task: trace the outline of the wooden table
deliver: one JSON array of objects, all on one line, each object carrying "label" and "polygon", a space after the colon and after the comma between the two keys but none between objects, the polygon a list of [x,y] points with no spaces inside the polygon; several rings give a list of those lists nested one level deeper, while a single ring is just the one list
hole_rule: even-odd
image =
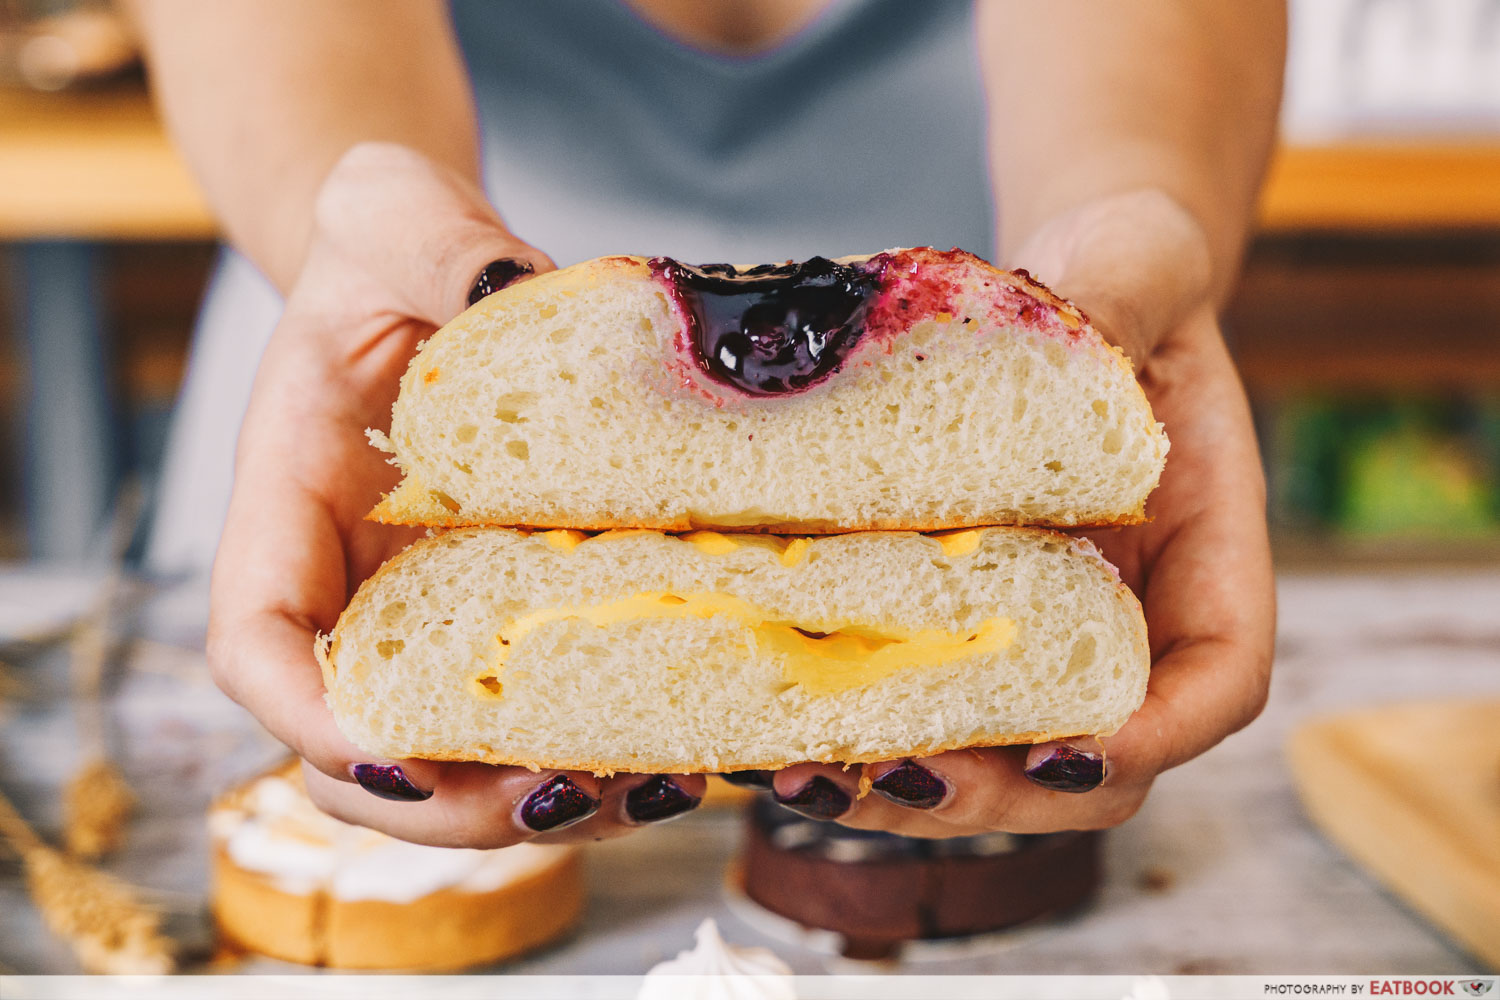
[{"label": "wooden table", "polygon": [[[1106,880],[1096,905],[1070,919],[1003,935],[968,953],[897,966],[895,974],[1470,974],[1482,969],[1319,835],[1298,803],[1283,752],[1287,737],[1302,721],[1333,711],[1389,701],[1491,695],[1500,690],[1500,570],[1281,577],[1279,656],[1269,704],[1259,720],[1211,752],[1161,777],[1143,810],[1106,840]],[[150,890],[174,912],[173,931],[186,939],[204,941],[207,856],[203,811],[212,794],[270,762],[279,752],[247,716],[213,688],[190,641],[202,622],[194,594],[163,595],[148,618],[150,632],[188,641],[182,648],[138,648],[111,708],[122,738],[119,761],[142,799],[141,813],[115,871]],[[724,874],[740,839],[737,815],[706,809],[659,829],[589,846],[590,900],[582,933],[560,947],[505,968],[516,973],[639,973],[690,943],[693,926],[714,915],[731,942],[769,946],[801,974],[851,968],[777,932],[725,897]],[[75,765],[80,741],[68,703],[60,653],[26,656],[19,670],[33,697],[12,703],[0,736],[0,784],[28,816],[50,832],[58,821],[57,791]],[[10,861],[0,859],[0,966],[22,973],[75,971],[71,955],[44,931]],[[246,972],[300,971],[269,960],[249,960],[236,968]]]}]

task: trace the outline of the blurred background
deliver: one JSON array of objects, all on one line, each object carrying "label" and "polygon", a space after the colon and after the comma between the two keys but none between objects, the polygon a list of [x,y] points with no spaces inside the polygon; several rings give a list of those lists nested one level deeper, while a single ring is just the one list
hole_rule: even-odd
[{"label": "blurred background", "polygon": [[[1266,186],[1259,230],[1226,325],[1255,406],[1272,489],[1272,518],[1282,559],[1493,559],[1500,550],[1500,0],[1294,0],[1282,143]],[[214,252],[214,226],[152,113],[129,35],[104,1],[6,0],[0,9],[0,268],[0,470],[0,556],[76,560],[92,552],[113,497],[124,482],[149,487],[160,465],[167,422],[185,363],[192,320]]]},{"label": "blurred background", "polygon": [[[1268,474],[1281,606],[1277,677],[1265,716],[1219,749],[1163,777],[1143,813],[1110,836],[1098,910],[1046,937],[1009,940],[994,956],[931,971],[1464,972],[1500,962],[1500,841],[1483,838],[1500,816],[1500,701],[1500,212],[1500,0],[1293,0],[1284,119],[1241,284],[1223,322],[1253,402]],[[205,877],[201,815],[208,798],[280,752],[208,683],[200,654],[204,585],[142,589],[136,574],[200,296],[216,259],[215,226],[152,110],[132,37],[106,0],[0,0],[0,661],[0,782],[44,833],[67,825],[58,794],[90,756],[114,759],[135,788],[141,827],[112,869],[153,888],[160,908],[179,914],[201,910]],[[777,946],[799,972],[826,968],[811,950],[724,915],[719,874],[734,853],[738,818],[704,812],[659,833],[598,846],[591,910],[579,939],[524,971],[636,971],[684,945],[700,914],[716,911],[729,932]],[[1417,749],[1445,763],[1440,775],[1370,751],[1368,770],[1412,778],[1428,814],[1477,834],[1454,857],[1489,859],[1489,869],[1433,866],[1437,840],[1362,848],[1358,832],[1335,830],[1353,774],[1330,769],[1329,742],[1352,747],[1356,730],[1317,729],[1316,716],[1374,702],[1424,703],[1450,697],[1449,708],[1347,722],[1360,732],[1458,734],[1491,742]],[[22,907],[0,906],[0,969],[69,971],[73,960]],[[1490,900],[1454,922],[1427,888],[1442,883]],[[1373,880],[1320,838],[1309,818],[1379,875]],[[23,899],[19,881],[0,861],[0,901]],[[1395,829],[1379,817],[1360,817],[1365,829]]]}]

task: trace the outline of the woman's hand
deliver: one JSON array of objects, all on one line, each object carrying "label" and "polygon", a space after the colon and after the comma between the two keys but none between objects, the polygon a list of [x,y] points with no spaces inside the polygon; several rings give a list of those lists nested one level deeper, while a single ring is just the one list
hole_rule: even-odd
[{"label": "woman's hand", "polygon": [[1274,593],[1264,508],[1264,483],[1248,405],[1217,325],[1209,288],[1209,253],[1196,223],[1174,201],[1151,191],[1099,198],[1043,225],[1009,265],[1025,267],[1086,310],[1099,330],[1133,359],[1142,386],[1172,442],[1165,472],[1147,507],[1149,523],[1090,535],[1144,603],[1153,661],[1146,701],[1116,735],[1044,745],[954,751],[920,760],[864,765],[875,794],[857,797],[861,769],[799,764],[775,775],[776,798],[804,813],[853,825],[931,838],[993,831],[1040,832],[1113,826],[1135,814],[1156,775],[1205,751],[1252,720],[1264,705],[1270,673],[1274,625]]},{"label": "woman's hand", "polygon": [[315,230],[300,274],[260,366],[238,445],[233,498],[214,569],[208,646],[210,663],[218,684],[304,759],[309,792],[318,805],[335,816],[420,843],[494,848],[540,836],[548,841],[603,838],[692,809],[704,795],[704,778],[635,775],[601,780],[582,772],[541,772],[479,764],[372,759],[342,738],[326,705],[321,674],[312,654],[315,633],[330,631],[358,584],[420,533],[367,522],[363,516],[400,476],[364,438],[365,427],[386,428],[400,379],[421,340],[466,307],[472,290],[485,291],[554,267],[545,255],[510,235],[478,189],[463,177],[401,146],[366,143],[351,149],[331,171],[317,198]]}]

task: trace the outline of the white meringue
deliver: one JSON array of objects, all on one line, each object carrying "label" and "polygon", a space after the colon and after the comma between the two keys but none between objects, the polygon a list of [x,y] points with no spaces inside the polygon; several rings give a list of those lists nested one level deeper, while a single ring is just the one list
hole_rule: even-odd
[{"label": "white meringue", "polygon": [[654,967],[647,973],[638,1000],[796,1000],[791,969],[769,949],[731,946],[724,941],[714,920],[708,917],[699,925],[695,933],[695,946]]}]

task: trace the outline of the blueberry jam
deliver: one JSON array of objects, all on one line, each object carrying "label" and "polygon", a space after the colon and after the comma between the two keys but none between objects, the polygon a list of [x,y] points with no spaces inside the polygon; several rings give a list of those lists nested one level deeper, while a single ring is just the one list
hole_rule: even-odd
[{"label": "blueberry jam", "polygon": [[813,386],[838,370],[865,331],[865,313],[880,291],[887,257],[883,254],[850,266],[816,256],[804,262],[757,266],[743,271],[726,264],[691,266],[661,256],[648,262],[654,275],[667,286],[683,313],[695,359],[712,379],[757,397],[797,392]]}]

